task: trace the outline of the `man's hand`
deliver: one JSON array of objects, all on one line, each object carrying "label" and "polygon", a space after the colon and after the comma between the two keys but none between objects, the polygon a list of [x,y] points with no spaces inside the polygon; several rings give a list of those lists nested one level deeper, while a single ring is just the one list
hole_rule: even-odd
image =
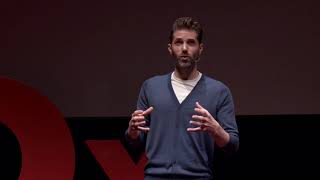
[{"label": "man's hand", "polygon": [[140,110],[136,110],[131,116],[132,116],[130,122],[129,120],[128,134],[131,139],[137,139],[140,133],[140,131],[147,132],[151,129],[149,127],[145,127],[146,123],[145,116],[150,114],[153,110],[153,107],[149,107],[148,109],[144,111]]},{"label": "man's hand", "polygon": [[208,131],[212,136],[215,140],[218,146],[221,147],[225,146],[229,141],[230,137],[229,135],[220,125],[205,108],[203,108],[197,101],[195,111],[198,115],[193,115],[190,124],[197,126],[199,127],[191,128],[187,128],[187,131],[191,132],[200,131]]},{"label": "man's hand", "polygon": [[190,132],[197,131],[208,131],[212,133],[215,133],[220,126],[218,122],[214,119],[210,113],[197,102],[196,101],[196,105],[195,112],[200,115],[193,115],[192,118],[193,120],[190,121],[190,123],[199,127],[191,128],[187,128],[187,131],[192,131]]}]

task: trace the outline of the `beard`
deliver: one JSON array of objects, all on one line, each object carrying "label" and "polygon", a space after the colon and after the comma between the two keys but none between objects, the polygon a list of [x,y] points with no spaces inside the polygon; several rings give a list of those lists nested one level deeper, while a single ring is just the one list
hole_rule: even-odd
[{"label": "beard", "polygon": [[175,60],[176,58],[176,67],[180,69],[186,69],[193,68],[199,60],[199,55],[200,57],[199,53],[195,53],[194,55],[183,55],[177,56],[179,55],[174,54]]}]

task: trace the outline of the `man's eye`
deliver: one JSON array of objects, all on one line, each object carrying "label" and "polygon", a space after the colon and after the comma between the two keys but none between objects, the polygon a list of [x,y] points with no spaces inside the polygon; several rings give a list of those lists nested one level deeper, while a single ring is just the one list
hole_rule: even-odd
[{"label": "man's eye", "polygon": [[197,43],[194,41],[188,41],[188,44],[191,45],[195,45]]},{"label": "man's eye", "polygon": [[175,41],[174,44],[178,45],[182,44],[182,41]]}]

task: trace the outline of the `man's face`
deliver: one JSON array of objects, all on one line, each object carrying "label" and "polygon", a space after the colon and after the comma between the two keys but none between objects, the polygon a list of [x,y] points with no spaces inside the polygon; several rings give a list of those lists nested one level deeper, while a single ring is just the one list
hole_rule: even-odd
[{"label": "man's face", "polygon": [[180,29],[182,30],[176,30],[173,34],[173,36],[171,44],[168,44],[168,47],[169,53],[177,59],[176,66],[179,68],[189,68],[195,65],[197,61],[198,61],[203,49],[203,44],[199,44],[199,42],[197,39],[197,35],[196,31],[192,30],[184,29]]}]

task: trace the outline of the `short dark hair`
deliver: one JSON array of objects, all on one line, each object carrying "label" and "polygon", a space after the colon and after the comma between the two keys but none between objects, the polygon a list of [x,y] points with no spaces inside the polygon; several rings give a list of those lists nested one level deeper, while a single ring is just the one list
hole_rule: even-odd
[{"label": "short dark hair", "polygon": [[203,31],[201,24],[200,25],[199,21],[198,21],[191,17],[182,17],[178,18],[174,21],[171,32],[170,33],[169,39],[169,43],[172,43],[173,37],[173,33],[177,30],[185,29],[190,30],[194,30],[197,34],[197,41],[198,39],[199,43],[202,43]]}]

